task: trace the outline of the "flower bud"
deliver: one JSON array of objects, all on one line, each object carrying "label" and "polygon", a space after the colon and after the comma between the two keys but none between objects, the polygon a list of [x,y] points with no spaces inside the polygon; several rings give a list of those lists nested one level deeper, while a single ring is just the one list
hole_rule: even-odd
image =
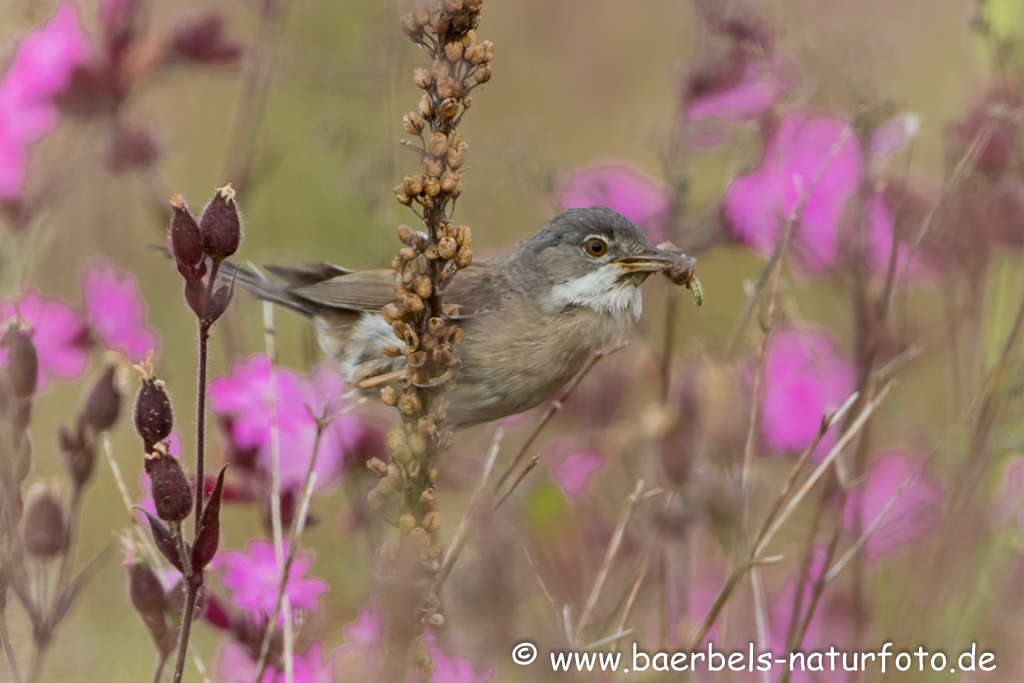
[{"label": "flower bud", "polygon": [[37,387],[39,362],[36,348],[29,334],[12,327],[8,331],[0,345],[8,349],[8,373],[15,396],[23,400],[33,395]]},{"label": "flower bud", "polygon": [[449,119],[452,119],[456,117],[458,113],[458,102],[453,98],[448,98],[443,101],[441,105],[441,111],[444,116]]},{"label": "flower bud", "polygon": [[177,458],[169,455],[162,446],[156,449],[154,454],[146,457],[145,470],[150,480],[153,500],[159,518],[168,522],[179,522],[187,518],[191,511],[193,503],[193,497],[191,487]]},{"label": "flower bud", "polygon": [[161,582],[148,563],[143,561],[129,565],[129,595],[132,606],[142,617],[147,626],[165,623],[165,614],[168,607],[168,601]]},{"label": "flower bud", "polygon": [[491,67],[487,64],[483,64],[485,65],[480,66],[475,75],[475,79],[478,83],[483,84],[488,82],[491,78]]},{"label": "flower bud", "polygon": [[65,549],[67,541],[67,532],[63,510],[57,499],[45,485],[40,484],[30,490],[23,515],[21,529],[22,542],[29,553],[42,558],[49,558],[58,555]]},{"label": "flower bud", "polygon": [[199,223],[203,250],[215,263],[235,254],[241,242],[241,225],[234,199],[235,193],[230,184],[224,187],[217,190],[213,198],[204,211]]},{"label": "flower bud", "polygon": [[116,370],[115,365],[108,365],[93,387],[88,397],[83,413],[83,417],[86,423],[97,433],[106,431],[113,427],[119,417],[122,400],[121,391],[117,385]]},{"label": "flower bud", "polygon": [[184,274],[187,278],[201,262],[204,254],[199,226],[189,211],[185,200],[180,194],[176,194],[171,200],[173,211],[169,233],[170,251]]},{"label": "flower bud", "polygon": [[414,112],[409,112],[403,116],[403,122],[406,132],[411,135],[419,135],[423,130],[425,123],[422,118]]},{"label": "flower bud", "polygon": [[433,78],[430,72],[424,68],[421,67],[414,69],[413,76],[414,84],[421,89],[426,90],[433,84]]},{"label": "flower bud", "polygon": [[58,430],[58,434],[62,460],[75,486],[81,490],[91,477],[94,470],[95,456],[95,445],[81,425],[74,435],[66,427],[62,425]]},{"label": "flower bud", "polygon": [[150,378],[145,378],[136,399],[134,415],[135,430],[143,440],[145,453],[152,454],[156,445],[168,438],[173,427],[173,415],[170,400],[166,392],[163,381]]}]

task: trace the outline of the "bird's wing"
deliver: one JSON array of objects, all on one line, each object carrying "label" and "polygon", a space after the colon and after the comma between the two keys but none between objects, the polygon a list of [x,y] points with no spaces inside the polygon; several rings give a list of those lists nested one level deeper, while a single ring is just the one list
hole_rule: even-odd
[{"label": "bird's wing", "polygon": [[[357,271],[305,285],[289,288],[292,293],[304,299],[323,306],[359,312],[378,312],[387,304],[397,302],[395,294],[395,273],[391,270]],[[455,303],[459,308],[459,319],[486,312],[502,295],[494,271],[489,262],[483,261],[460,271],[444,293],[443,299],[445,303]]]}]

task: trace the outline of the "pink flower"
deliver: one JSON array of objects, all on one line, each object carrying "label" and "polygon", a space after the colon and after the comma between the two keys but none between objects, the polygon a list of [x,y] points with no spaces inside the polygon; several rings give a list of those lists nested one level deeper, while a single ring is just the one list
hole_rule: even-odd
[{"label": "pink flower", "polygon": [[[298,490],[305,478],[316,437],[316,421],[309,412],[319,415],[324,402],[328,401],[328,415],[336,414],[343,406],[344,385],[335,371],[323,366],[316,370],[312,380],[305,380],[293,370],[282,368],[277,369],[276,395],[277,421],[279,433],[281,486],[285,490]],[[272,368],[269,358],[258,354],[245,361],[233,361],[231,375],[214,379],[210,387],[211,409],[225,422],[230,437],[238,449],[256,451],[255,467],[269,480],[271,469],[271,435],[273,395],[271,382]],[[340,474],[346,454],[353,452],[362,440],[364,427],[354,415],[339,415],[324,433],[319,449],[316,466],[318,489]]]},{"label": "pink flower", "polygon": [[598,453],[586,451],[576,451],[571,453],[551,468],[552,474],[558,483],[566,497],[572,500],[576,500],[585,488],[592,474],[601,468],[604,463],[603,457]]},{"label": "pink flower", "polygon": [[464,658],[447,656],[436,644],[436,637],[432,634],[428,634],[424,638],[428,653],[437,666],[431,683],[488,683],[491,679],[495,670],[493,666],[480,675],[476,673],[471,660]]},{"label": "pink flower", "polygon": [[[879,526],[866,542],[865,549],[868,558],[874,560],[886,552],[920,537],[932,528],[934,506],[943,496],[943,487],[925,473],[918,473],[883,516]],[[858,506],[860,510],[860,528],[861,534],[872,524],[896,495],[906,480],[916,473],[921,460],[903,451],[888,451],[881,454],[870,470],[865,483],[851,492],[844,510],[843,522],[845,529],[854,530]]]},{"label": "pink flower", "polygon": [[[823,416],[841,406],[855,389],[856,367],[838,352],[834,341],[823,331],[802,332],[792,328],[782,328],[772,336],[764,369],[764,412],[762,422],[762,435],[767,446],[777,452],[801,452],[810,444],[818,432]],[[831,432],[822,441],[814,455],[823,458],[836,440]]]},{"label": "pink flower", "polygon": [[67,89],[75,69],[85,58],[88,52],[88,42],[79,24],[74,4],[70,2],[63,2],[48,22],[22,39],[0,85],[0,199],[12,200],[20,197],[25,175],[25,149],[56,127],[59,121],[59,112],[53,99]]},{"label": "pink flower", "polygon": [[146,308],[134,276],[129,273],[121,273],[112,266],[90,266],[83,272],[81,284],[87,320],[107,347],[123,352],[132,362],[139,362],[145,359],[148,352],[159,347],[159,338],[145,326]]},{"label": "pink flower", "polygon": [[[17,317],[28,323],[33,330],[32,338],[37,350],[39,365],[38,391],[44,391],[50,379],[70,380],[79,377],[84,371],[88,362],[88,353],[86,345],[87,328],[80,314],[57,299],[43,297],[29,290],[20,301],[0,301],[0,326]],[[0,358],[0,364],[6,366],[7,358]]]},{"label": "pink flower", "polygon": [[[253,683],[256,672],[256,665],[248,648],[238,643],[224,642],[218,651],[215,664],[216,677],[219,683]],[[322,645],[318,642],[312,644],[304,654],[294,654],[292,660],[295,683],[332,683],[336,680],[334,654],[329,655],[326,663],[322,659]],[[283,671],[275,671],[268,667],[260,683],[285,683],[287,674]]]},{"label": "pink flower", "polygon": [[737,46],[731,49],[722,62],[715,64],[710,70],[693,73],[687,82],[687,100],[684,113],[694,122],[714,118],[730,121],[739,121],[756,119],[774,106],[778,99],[792,88],[793,80],[789,73],[792,69],[792,61],[782,55],[776,54],[761,58],[752,57],[752,52]]},{"label": "pink flower", "polygon": [[362,672],[364,680],[371,680],[379,677],[383,663],[386,615],[377,598],[372,596],[368,607],[361,609],[356,621],[344,626],[343,631],[345,644],[338,649],[339,656],[344,658],[346,673]]},{"label": "pink flower", "polygon": [[[230,591],[230,601],[234,606],[247,612],[257,619],[267,620],[273,611],[280,583],[280,576],[273,543],[261,540],[251,540],[244,551],[230,550],[217,554],[212,569],[225,569],[221,584]],[[306,577],[314,562],[314,554],[310,551],[297,554],[290,569],[285,590],[293,611],[318,612],[320,605],[320,597],[328,590],[324,580]],[[284,624],[283,614],[279,614],[279,626]],[[284,554],[288,554],[288,542],[284,542]]]},{"label": "pink flower", "polygon": [[619,212],[643,229],[649,239],[655,243],[664,241],[670,200],[669,188],[651,178],[642,171],[632,166],[616,162],[609,162],[580,169],[567,174],[559,184],[558,196],[562,209],[596,206],[604,206]]}]

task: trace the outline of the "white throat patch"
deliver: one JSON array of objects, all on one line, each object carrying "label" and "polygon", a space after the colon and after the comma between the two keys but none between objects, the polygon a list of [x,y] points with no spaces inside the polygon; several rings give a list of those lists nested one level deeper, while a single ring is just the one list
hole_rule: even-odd
[{"label": "white throat patch", "polygon": [[622,281],[623,269],[614,263],[609,263],[582,277],[553,287],[549,303],[553,310],[560,310],[568,306],[586,306],[600,314],[609,315],[623,323],[627,322],[627,316],[631,315],[634,321],[639,320],[642,310],[642,299],[640,286],[629,280]]}]

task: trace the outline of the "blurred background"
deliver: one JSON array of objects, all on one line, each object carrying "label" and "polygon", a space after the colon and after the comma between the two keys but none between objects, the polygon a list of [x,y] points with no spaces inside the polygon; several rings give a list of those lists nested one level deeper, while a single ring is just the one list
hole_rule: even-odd
[{"label": "blurred background", "polygon": [[[804,647],[873,648],[891,639],[899,649],[994,651],[999,668],[992,673],[907,672],[905,680],[1015,680],[1021,671],[1022,575],[1017,463],[1022,452],[1020,348],[1013,327],[1024,285],[1018,246],[1024,241],[1019,36],[1024,36],[1024,8],[1010,0],[981,6],[972,0],[754,1],[722,10],[772,34],[757,46],[759,60],[785,59],[780,85],[759,112],[703,117],[693,111],[702,96],[739,86],[718,65],[735,46],[751,55],[753,40],[715,23],[715,3],[657,0],[486,0],[478,36],[494,42],[493,79],[477,90],[462,126],[469,147],[456,220],[472,227],[477,256],[504,255],[577,197],[567,189],[609,165],[675,199],[669,223],[653,231],[695,254],[707,301],[700,309],[662,278],[645,285],[645,315],[624,349],[601,361],[527,452],[542,459],[498,512],[480,519],[440,598],[447,624],[436,635],[441,651],[473,663],[458,681],[634,680],[631,674],[553,674],[541,665],[550,650],[567,650],[565,618],[577,624],[636,480],[650,493],[635,505],[582,645],[613,635],[625,613],[623,648],[684,650],[701,622],[823,415],[843,404],[867,372],[881,386],[894,375],[897,383],[846,452],[850,497],[873,512],[861,519],[845,495],[821,496],[821,483],[775,536],[767,554],[785,558],[742,582],[709,637],[724,650],[753,640],[783,649],[803,559],[825,550],[838,527],[836,560],[846,552],[910,474],[918,473],[893,508],[885,543],[864,549],[823,594]],[[323,260],[352,268],[387,267],[399,247],[394,228],[416,218],[394,200],[393,186],[419,167],[415,155],[400,147],[403,117],[420,99],[410,71],[426,61],[398,26],[408,2],[247,1],[203,2],[140,0],[132,28],[136,49],[114,96],[79,80],[59,96],[60,124],[29,147],[24,184],[4,200],[7,228],[0,243],[2,299],[14,302],[30,290],[82,307],[82,271],[91,264],[134,277],[146,306],[145,327],[160,336],[155,368],[171,394],[187,468],[194,446],[195,331],[174,266],[163,255],[172,194],[181,193],[197,213],[219,187],[232,182],[246,230],[238,261],[293,264]],[[770,286],[756,286],[780,231],[762,248],[723,201],[734,179],[765,168],[765,144],[787,145],[779,123],[792,114],[853,123],[853,149],[868,148],[872,128],[901,114],[913,115],[887,164],[853,186],[884,182],[897,236],[909,250],[930,220],[917,264],[897,279],[891,313],[873,328],[887,271],[833,263],[821,268],[786,259],[774,313],[775,345],[785,329],[803,334],[796,360],[760,363]],[[371,602],[376,524],[365,505],[367,457],[387,458],[381,441],[393,414],[379,405],[361,405],[349,455],[314,501],[302,548],[316,552],[309,574],[330,586],[298,629],[297,652],[319,642],[336,676],[295,680],[371,680],[348,657],[358,649],[352,625]],[[153,679],[154,645],[128,599],[120,546],[61,623],[42,681],[133,681]],[[79,376],[49,383],[33,410],[33,474],[66,496],[56,430],[73,420],[105,358],[99,344]],[[127,528],[130,519],[108,463],[100,456],[84,500],[75,554],[79,567]],[[449,540],[479,479],[494,425],[461,432],[441,468],[442,541]],[[240,293],[212,336],[211,377],[225,376],[265,348],[263,306]],[[51,19],[59,4],[48,0],[0,0],[0,54],[11,64],[21,39]],[[321,360],[309,323],[282,311],[276,317],[279,364],[306,376]],[[225,507],[222,548],[240,550],[269,532],[258,500]],[[74,2],[91,59],[104,60],[117,3]],[[140,498],[141,444],[124,418],[109,438],[133,500]],[[229,630],[200,622],[192,637],[211,680],[221,680]],[[496,471],[501,473],[541,419],[546,405],[507,422]],[[760,373],[764,401],[750,482],[743,473],[754,379]],[[13,599],[7,614],[13,648],[26,668],[33,650],[30,623]],[[211,419],[210,458],[214,466],[239,458],[223,413]],[[508,652],[523,639],[538,643],[542,658],[530,668],[512,665]],[[842,674],[806,674],[793,680],[884,680],[876,667],[859,679]],[[219,571],[212,586],[229,609],[241,609]],[[803,415],[803,427],[768,431],[788,414]],[[871,468],[895,452],[895,474]],[[826,355],[844,366],[833,388]],[[748,680],[748,674],[720,673],[702,680]],[[635,680],[680,680],[648,671]],[[126,372],[128,404],[138,381]],[[158,62],[170,42],[177,57]],[[748,323],[740,315],[753,295]]]}]

